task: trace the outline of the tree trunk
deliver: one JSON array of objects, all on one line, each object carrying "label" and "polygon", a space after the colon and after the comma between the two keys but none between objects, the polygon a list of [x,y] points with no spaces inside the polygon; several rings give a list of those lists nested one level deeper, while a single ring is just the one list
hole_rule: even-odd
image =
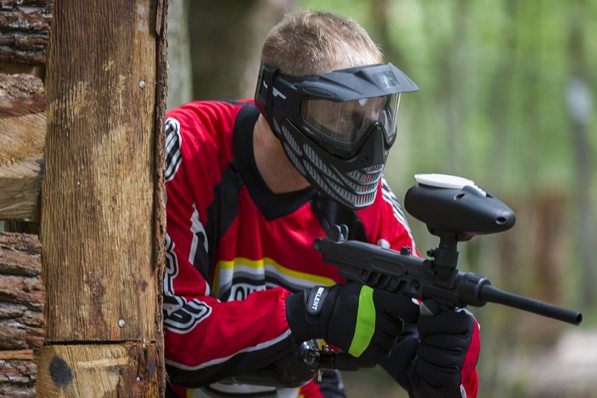
[{"label": "tree trunk", "polygon": [[193,71],[193,96],[195,100],[253,98],[259,67],[260,51],[267,32],[280,21],[285,11],[291,9],[296,0],[247,0],[243,1],[225,0],[221,1],[201,0],[191,0],[189,4],[189,23]]},{"label": "tree trunk", "polygon": [[167,99],[167,109],[172,109],[189,102],[193,99],[193,81],[190,48],[188,12],[189,8],[188,0],[170,0],[168,10],[168,45],[169,75]]},{"label": "tree trunk", "polygon": [[594,170],[594,155],[591,144],[591,131],[589,127],[593,116],[593,98],[589,82],[589,65],[585,48],[583,29],[582,23],[586,16],[578,14],[571,25],[571,30],[569,34],[569,52],[572,68],[568,90],[568,103],[571,122],[571,137],[574,147],[576,187],[576,201],[578,245],[582,278],[581,287],[581,303],[593,303],[597,296],[595,292],[594,283],[596,275],[594,268],[594,257],[595,231],[594,226],[595,214],[592,195],[592,185]]}]

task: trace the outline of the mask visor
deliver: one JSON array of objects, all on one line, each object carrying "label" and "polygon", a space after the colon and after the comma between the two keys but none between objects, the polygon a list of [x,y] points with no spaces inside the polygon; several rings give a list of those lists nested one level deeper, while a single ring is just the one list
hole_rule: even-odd
[{"label": "mask visor", "polygon": [[371,125],[378,123],[383,127],[385,137],[388,147],[392,145],[396,137],[396,121],[400,98],[400,93],[383,96],[338,102],[322,99],[306,99],[301,107],[301,116],[309,130],[326,149],[338,154],[346,154],[358,149],[359,145],[370,130]]}]

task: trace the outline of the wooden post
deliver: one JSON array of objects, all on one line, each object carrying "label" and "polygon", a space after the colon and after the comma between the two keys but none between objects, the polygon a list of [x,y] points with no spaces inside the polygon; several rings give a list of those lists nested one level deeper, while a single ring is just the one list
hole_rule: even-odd
[{"label": "wooden post", "polygon": [[43,273],[47,296],[45,316],[47,340],[51,345],[44,348],[37,361],[39,376],[37,389],[40,396],[57,397],[157,397],[164,393],[164,374],[160,300],[160,289],[163,258],[162,241],[165,225],[163,210],[163,154],[161,150],[165,99],[165,16],[167,5],[159,0],[56,0],[46,69],[47,135],[45,176],[42,187],[41,235],[43,246]]}]

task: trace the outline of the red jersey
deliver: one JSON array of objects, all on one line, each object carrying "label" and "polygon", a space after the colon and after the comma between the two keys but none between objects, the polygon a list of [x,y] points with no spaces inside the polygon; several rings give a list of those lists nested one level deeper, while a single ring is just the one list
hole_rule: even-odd
[{"label": "red jersey", "polygon": [[[321,255],[312,247],[314,239],[323,237],[333,224],[348,224],[351,238],[399,249],[406,245],[416,252],[412,237],[396,198],[384,181],[380,184],[374,205],[362,210],[354,211],[343,208],[325,197],[312,187],[300,191],[277,195],[270,190],[258,172],[253,153],[253,129],[259,113],[251,101],[233,102],[193,102],[167,113],[166,132],[167,243],[166,270],[164,282],[165,344],[166,368],[174,390],[181,396],[194,396],[190,389],[201,387],[210,391],[230,392],[233,387],[214,384],[220,380],[256,369],[289,354],[297,347],[286,321],[285,300],[287,295],[318,285],[331,285],[345,280],[338,275],[336,267],[322,263]],[[299,392],[306,397],[322,397],[321,386],[311,382]],[[234,391],[253,391],[254,387],[236,386]],[[298,388],[289,394],[299,396]]]}]

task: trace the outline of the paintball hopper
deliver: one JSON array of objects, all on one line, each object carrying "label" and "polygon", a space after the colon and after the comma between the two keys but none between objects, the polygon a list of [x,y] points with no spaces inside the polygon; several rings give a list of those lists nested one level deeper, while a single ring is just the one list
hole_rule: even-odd
[{"label": "paintball hopper", "polygon": [[431,234],[452,240],[461,241],[470,240],[473,236],[501,232],[509,229],[515,224],[515,214],[509,207],[470,180],[460,177],[441,174],[419,174],[414,176],[418,184],[408,190],[405,197],[404,207],[412,216],[426,224],[428,229]]}]

